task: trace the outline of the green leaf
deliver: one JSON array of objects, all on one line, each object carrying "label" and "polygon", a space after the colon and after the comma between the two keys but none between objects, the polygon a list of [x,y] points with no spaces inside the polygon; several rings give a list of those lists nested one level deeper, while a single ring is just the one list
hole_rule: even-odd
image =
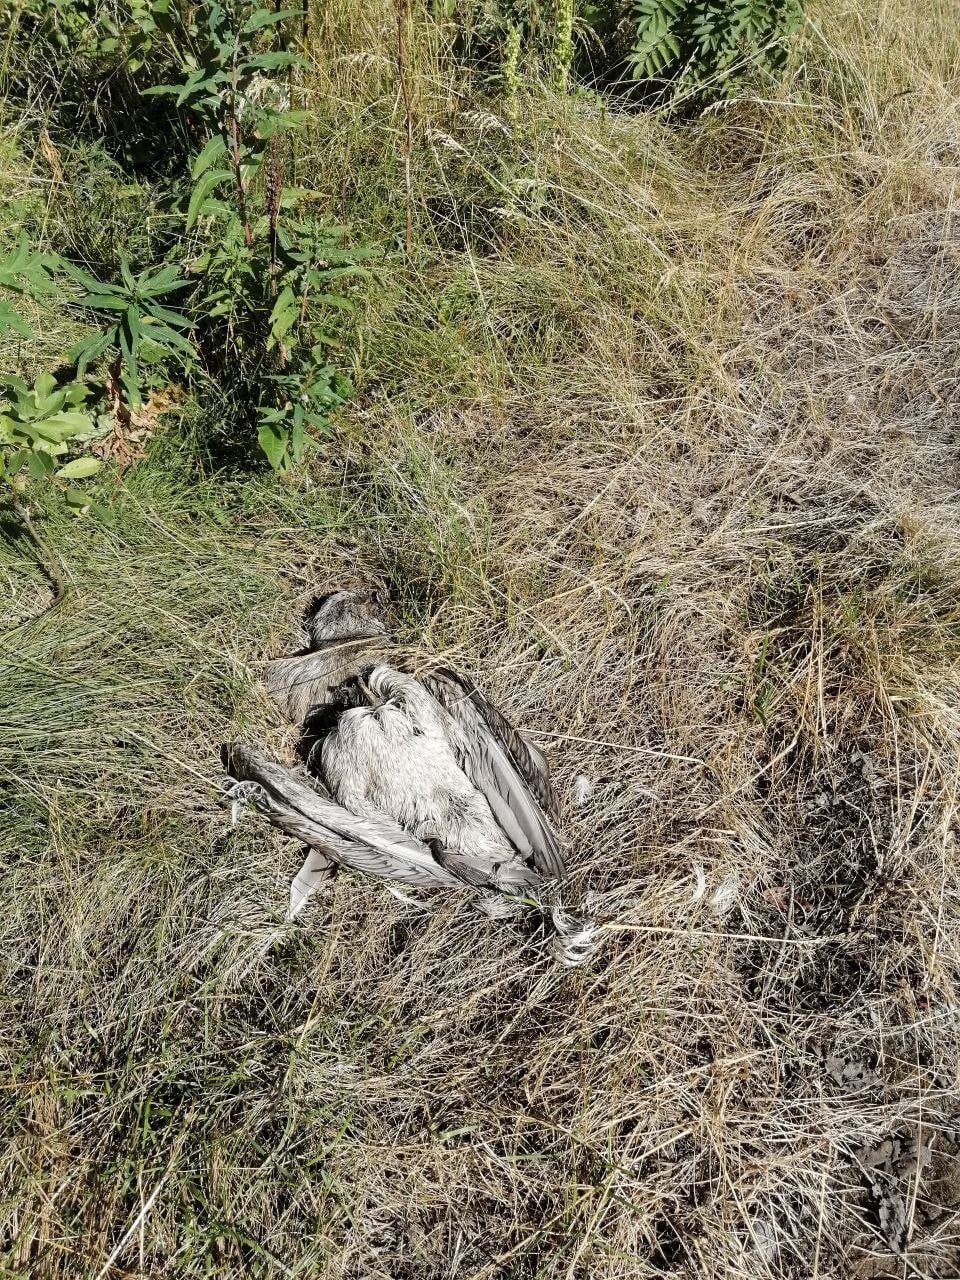
[{"label": "green leaf", "polygon": [[181,313],[155,303],[149,303],[146,309],[145,321],[149,323],[149,318],[154,318],[159,321],[163,321],[168,325],[182,329],[191,329],[195,327],[195,322],[189,319]]},{"label": "green leaf", "polygon": [[59,479],[70,480],[80,480],[89,478],[98,472],[102,467],[102,461],[98,458],[90,456],[84,456],[73,460],[57,470],[56,475]]},{"label": "green leaf", "polygon": [[90,392],[86,385],[82,383],[71,383],[60,389],[64,404],[69,406],[76,407],[86,402],[89,398]]},{"label": "green leaf", "polygon": [[268,71],[295,66],[305,66],[305,61],[301,55],[279,51],[260,54],[245,60],[244,65],[247,69]]},{"label": "green leaf", "polygon": [[139,308],[135,305],[131,304],[126,310],[125,316],[121,328],[121,347],[124,343],[124,338],[131,353],[135,354],[140,342],[141,330],[141,314]]},{"label": "green leaf", "polygon": [[240,35],[249,35],[269,25],[274,25],[289,19],[303,15],[303,10],[296,10],[292,9],[273,11],[257,8],[240,29]]},{"label": "green leaf", "polygon": [[78,283],[85,289],[91,292],[101,292],[109,287],[69,260],[63,259],[60,263],[61,268],[67,275]]},{"label": "green leaf", "polygon": [[37,296],[48,294],[53,286],[48,273],[54,269],[58,261],[54,255],[31,254],[29,241],[25,233],[21,233],[16,246],[5,258],[0,258],[0,286],[24,295]]},{"label": "green leaf", "polygon": [[119,342],[123,363],[123,380],[127,393],[128,402],[131,408],[140,408],[141,398],[139,385],[138,354],[141,330],[140,325],[140,313],[136,307],[130,306],[127,310],[124,321],[119,330]]},{"label": "green leaf", "polygon": [[163,324],[147,323],[143,316],[144,324],[141,334],[142,343],[152,343],[156,346],[179,352],[187,356],[192,360],[196,353],[195,349],[191,343],[179,333]]},{"label": "green leaf", "polygon": [[191,175],[194,180],[198,179],[210,166],[218,161],[227,151],[226,143],[222,135],[217,134],[210,138],[194,161],[191,170]]},{"label": "green leaf", "polygon": [[11,330],[25,338],[33,338],[33,332],[29,326],[16,311],[5,302],[0,299],[0,333]]},{"label": "green leaf", "polygon": [[69,488],[64,491],[63,497],[67,506],[78,516],[90,513],[94,515],[104,523],[112,523],[112,515],[108,510],[80,490]]},{"label": "green leaf", "polygon": [[326,293],[314,294],[311,300],[315,303],[320,303],[341,310],[351,311],[355,310],[355,303],[351,300],[341,295]]},{"label": "green leaf", "polygon": [[159,271],[152,275],[145,271],[138,278],[138,288],[141,295],[148,298],[157,297],[192,284],[189,279],[179,277],[179,266],[175,264],[167,264]]},{"label": "green leaf", "polygon": [[126,255],[121,252],[119,256],[119,262],[122,281],[127,291],[132,294],[136,292],[137,286],[136,282],[130,269],[129,261]]},{"label": "green leaf", "polygon": [[329,435],[331,428],[329,419],[324,415],[313,413],[307,413],[305,416],[308,423],[318,430]]},{"label": "green leaf", "polygon": [[215,83],[216,77],[207,77],[206,68],[202,67],[192,73],[184,84],[179,87],[177,106],[182,106],[198,88],[212,88]]},{"label": "green leaf", "polygon": [[77,305],[96,310],[125,311],[130,299],[117,294],[86,294],[77,300]]},{"label": "green leaf", "polygon": [[52,473],[54,466],[52,459],[46,452],[30,452],[27,458],[27,470],[29,475],[34,478],[40,479]]},{"label": "green leaf", "polygon": [[30,393],[30,387],[23,379],[13,375],[8,375],[0,378],[0,385],[7,389],[8,393],[18,398],[26,396]]},{"label": "green leaf", "polygon": [[285,286],[281,291],[275,302],[269,319],[270,333],[267,344],[269,349],[278,344],[287,334],[296,322],[299,312],[299,301],[291,286]]},{"label": "green leaf", "polygon": [[203,206],[214,190],[225,182],[232,180],[234,175],[227,169],[208,170],[203,173],[193,188],[187,210],[186,223],[188,229],[192,228],[203,210]]},{"label": "green leaf", "polygon": [[303,199],[310,194],[310,189],[302,187],[283,187],[281,191],[280,204],[281,208],[286,209],[293,208]]},{"label": "green leaf", "polygon": [[258,432],[258,443],[266,456],[270,465],[274,471],[282,471],[286,457],[288,442],[287,432],[283,428],[267,423],[263,423]]},{"label": "green leaf", "polygon": [[256,132],[258,137],[264,140],[269,140],[274,136],[283,132],[289,132],[303,127],[310,117],[310,113],[302,110],[278,112],[267,110],[258,125]]},{"label": "green leaf", "polygon": [[111,347],[116,344],[117,336],[117,326],[111,326],[104,331],[81,340],[67,351],[67,359],[77,366],[78,375],[82,377],[88,367]]},{"label": "green leaf", "polygon": [[35,394],[37,398],[39,407],[43,407],[43,403],[49,401],[56,388],[56,381],[52,373],[45,371],[37,377],[34,387]]},{"label": "green leaf", "polygon": [[33,431],[41,440],[51,444],[60,444],[73,438],[88,435],[92,429],[92,419],[88,414],[77,412],[60,412],[36,421],[32,425]]}]

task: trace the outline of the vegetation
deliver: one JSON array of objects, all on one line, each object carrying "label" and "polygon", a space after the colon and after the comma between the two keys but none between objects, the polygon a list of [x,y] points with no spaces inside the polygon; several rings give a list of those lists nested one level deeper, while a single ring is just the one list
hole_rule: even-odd
[{"label": "vegetation", "polygon": [[[146,246],[153,259],[136,272],[124,250],[110,255],[113,278],[96,279],[86,267],[60,254],[34,255],[23,236],[0,270],[0,288],[49,293],[52,273],[81,288],[78,296],[59,290],[97,326],[62,356],[81,379],[102,356],[113,361],[112,375],[127,411],[139,410],[146,389],[178,373],[201,398],[217,393],[241,431],[255,421],[260,446],[273,468],[281,472],[303,459],[311,435],[328,429],[329,415],[350,393],[349,377],[326,358],[335,344],[329,313],[352,307],[343,289],[349,277],[360,275],[363,252],[342,246],[343,229],[325,224],[301,208],[307,193],[285,184],[286,141],[304,126],[306,115],[291,108],[290,85],[278,77],[304,65],[284,31],[298,11],[269,10],[248,2],[228,8],[156,0],[133,9],[126,22],[110,11],[59,24],[75,10],[33,10],[36,41],[13,79],[15,86],[43,82],[33,68],[57,47],[79,58],[95,56],[86,76],[95,84],[120,66],[132,79],[106,110],[114,117],[131,114],[150,95],[170,96],[183,120],[165,113],[150,122],[146,141],[156,155],[166,134],[181,139],[173,157],[183,160],[143,194],[146,217],[164,216],[168,228]],[[2,303],[0,322],[26,336],[24,325],[9,303]],[[168,68],[181,73],[178,83],[153,83]],[[75,103],[55,103],[58,115],[75,115]]]},{"label": "vegetation", "polygon": [[[656,108],[578,87],[574,55],[566,90],[551,61],[557,9],[496,14],[467,32],[461,6],[330,0],[249,30],[254,9],[113,10],[94,33],[75,6],[26,5],[13,17],[0,155],[4,487],[0,683],[0,1060],[0,1274],[20,1280],[305,1277],[652,1280],[656,1277],[947,1277],[956,1273],[958,1180],[960,641],[957,468],[960,45],[952,2],[814,5],[785,65],[734,82],[722,106],[681,78]],[[219,743],[240,735],[287,747],[258,688],[259,662],[300,642],[297,613],[316,591],[337,583],[381,586],[399,631],[468,670],[544,747],[556,775],[573,875],[561,894],[603,924],[603,946],[586,970],[556,968],[535,920],[493,923],[450,894],[414,906],[346,874],[336,878],[297,928],[281,924],[298,850],[251,814],[233,827],[220,795]],[[592,39],[578,5],[571,30],[575,55]]]},{"label": "vegetation", "polygon": [[787,56],[789,38],[799,29],[802,13],[800,0],[681,0],[635,0],[636,39],[631,55],[636,75],[644,80],[668,73],[683,74],[701,86],[716,89],[763,64],[772,68],[781,67]]}]

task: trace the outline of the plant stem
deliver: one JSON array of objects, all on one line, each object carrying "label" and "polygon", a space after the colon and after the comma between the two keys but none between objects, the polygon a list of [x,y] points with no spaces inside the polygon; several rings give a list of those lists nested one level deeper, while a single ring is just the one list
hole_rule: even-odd
[{"label": "plant stem", "polygon": [[239,149],[239,136],[238,125],[235,110],[230,111],[230,125],[232,157],[237,198],[238,211],[243,223],[245,243],[248,249],[252,247],[252,236],[247,216]]},{"label": "plant stem", "polygon": [[252,248],[252,236],[247,216],[239,146],[239,129],[237,115],[238,77],[237,60],[239,49],[238,44],[235,40],[233,51],[233,61],[230,104],[229,108],[231,147],[231,152],[237,196],[238,212],[243,223],[246,248]]},{"label": "plant stem", "polygon": [[266,211],[268,219],[270,252],[270,285],[271,297],[276,296],[276,279],[279,268],[277,253],[277,229],[283,186],[283,169],[279,149],[279,138],[276,134],[269,141],[266,168]]},{"label": "plant stem", "polygon": [[406,51],[406,27],[410,12],[408,0],[396,0],[397,30],[397,66],[405,113],[403,154],[404,160],[406,203],[406,251],[408,255],[412,253],[412,196],[411,159],[413,139],[413,128],[412,105],[408,75]]}]

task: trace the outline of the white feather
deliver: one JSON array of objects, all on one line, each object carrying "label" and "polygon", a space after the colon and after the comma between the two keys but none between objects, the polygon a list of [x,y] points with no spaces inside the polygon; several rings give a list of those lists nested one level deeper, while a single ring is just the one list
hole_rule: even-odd
[{"label": "white feather", "polygon": [[572,795],[574,803],[579,807],[583,807],[587,803],[594,791],[594,783],[590,778],[583,774],[579,774],[574,778],[572,786]]},{"label": "white feather", "polygon": [[319,884],[330,876],[333,865],[332,860],[318,850],[310,849],[303,864],[291,883],[289,904],[285,919],[289,923],[298,916]]},{"label": "white feather", "polygon": [[739,877],[734,873],[723,879],[710,896],[708,903],[712,911],[718,915],[726,915],[736,903],[740,889]]},{"label": "white feather", "polygon": [[693,863],[692,869],[695,880],[695,886],[690,898],[691,903],[695,903],[701,901],[705,896],[707,888],[707,881],[705,872],[703,866],[699,863]]},{"label": "white feather", "polygon": [[552,944],[551,951],[557,961],[565,967],[579,967],[586,963],[596,951],[601,929],[586,919],[574,917],[565,911],[562,906],[558,905],[553,908],[551,915],[557,934]]}]

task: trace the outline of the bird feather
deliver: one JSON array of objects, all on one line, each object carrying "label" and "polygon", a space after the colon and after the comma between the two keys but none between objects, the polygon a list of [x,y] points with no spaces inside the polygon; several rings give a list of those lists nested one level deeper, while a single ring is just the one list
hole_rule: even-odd
[{"label": "bird feather", "polygon": [[382,638],[362,637],[335,642],[315,650],[269,661],[266,665],[264,676],[265,687],[281,714],[291,723],[299,726],[305,721],[313,708],[324,705],[329,698],[332,690],[370,666],[387,642]]},{"label": "bird feather", "polygon": [[289,923],[298,916],[319,884],[331,876],[337,864],[337,860],[315,847],[310,847],[307,853],[304,862],[291,883],[289,904],[285,919]]},{"label": "bird feather", "polygon": [[450,715],[458,727],[465,743],[462,767],[487,800],[495,817],[509,840],[543,875],[561,878],[565,868],[558,840],[541,806],[552,809],[552,795],[546,763],[541,753],[470,685],[449,669],[440,667],[420,675],[421,682]]},{"label": "bird feather", "polygon": [[229,774],[235,779],[256,781],[263,789],[267,799],[256,801],[276,826],[349,867],[372,875],[422,887],[456,886],[461,882],[437,862],[429,848],[387,817],[359,817],[320,793],[303,778],[276,762],[242,744],[235,743],[223,748],[224,764]]}]

